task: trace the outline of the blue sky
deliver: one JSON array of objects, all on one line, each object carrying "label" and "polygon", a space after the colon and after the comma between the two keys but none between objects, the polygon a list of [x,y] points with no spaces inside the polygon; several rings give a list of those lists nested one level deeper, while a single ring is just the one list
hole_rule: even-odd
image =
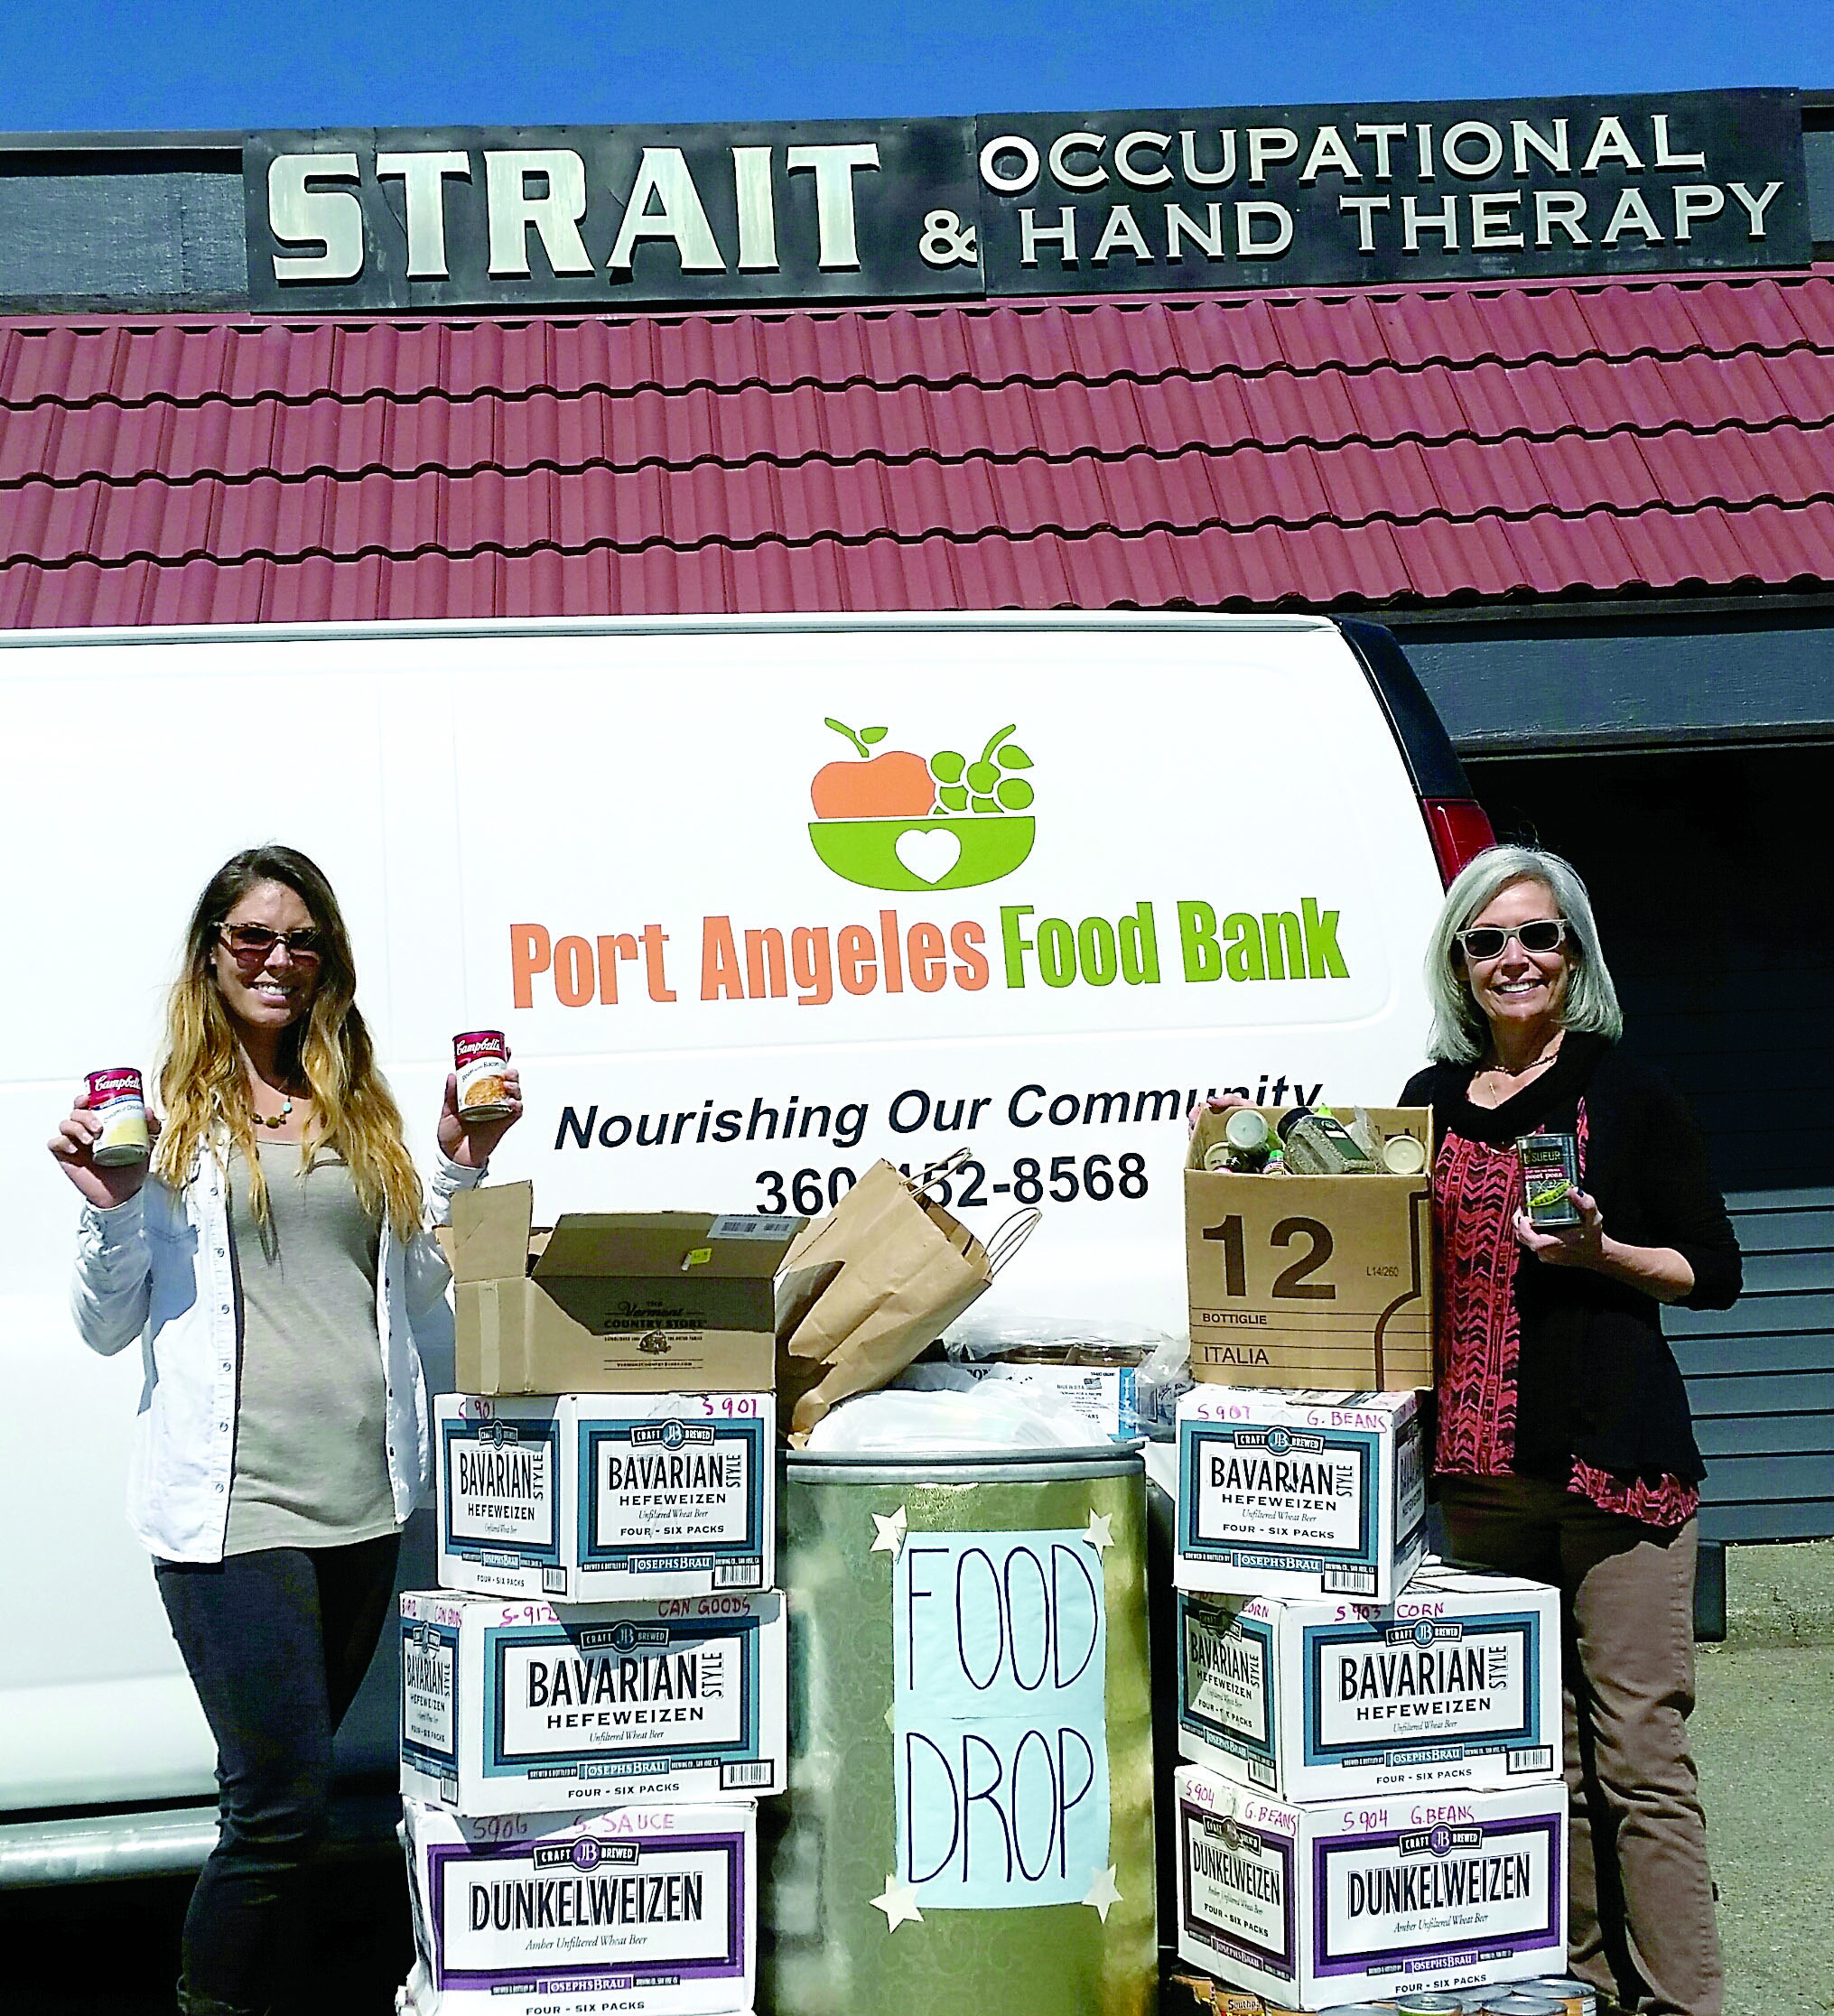
[{"label": "blue sky", "polygon": [[1782,84],[1834,90],[1834,6],[1829,0],[1627,0],[1561,6],[1534,0],[1256,0],[1204,5],[1177,0],[673,0],[641,5],[582,0],[14,0],[0,18],[0,131],[191,130],[334,125],[647,123],[1578,93]]}]

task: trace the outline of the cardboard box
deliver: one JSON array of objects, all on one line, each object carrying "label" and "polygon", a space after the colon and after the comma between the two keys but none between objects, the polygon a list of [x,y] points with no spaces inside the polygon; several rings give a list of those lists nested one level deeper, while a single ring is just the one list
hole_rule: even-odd
[{"label": "cardboard box", "polygon": [[548,2016],[724,2016],[752,2009],[756,1948],[755,1807],[748,1801],[706,1806],[628,1806],[589,1816],[506,1815],[485,1820],[463,1818],[409,1798],[403,1823],[416,1959],[397,2007],[410,2016],[499,2016],[504,2008],[538,2008]]},{"label": "cardboard box", "polygon": [[440,1396],[435,1400],[435,1472],[439,1579],[443,1587],[483,1593],[543,1596],[569,1601],[644,1600],[769,1587],[774,1580],[776,1509],[775,1399],[769,1393],[528,1397]]},{"label": "cardboard box", "polygon": [[[1203,1110],[1190,1143],[1184,1181],[1192,1375],[1195,1379],[1230,1385],[1398,1390],[1433,1383],[1430,1175],[1268,1175],[1206,1171],[1204,1153],[1221,1138],[1224,1116]],[[1370,1108],[1371,1119],[1386,1134],[1409,1133],[1432,1150],[1429,1110]],[[1261,1109],[1271,1126],[1280,1110]]]},{"label": "cardboard box", "polygon": [[1563,1971],[1566,1952],[1566,1790],[1559,1781],[1491,1792],[1455,1790],[1300,1805],[1273,1800],[1189,1764],[1175,1776],[1179,1957],[1271,1999],[1317,2009],[1410,1992],[1443,1991],[1524,1980]]},{"label": "cardboard box", "polygon": [[680,1392],[771,1390],[775,1384],[774,1277],[804,1219],[684,1212],[568,1214],[548,1232],[534,1229],[532,1185],[523,1182],[459,1191],[444,1243],[454,1276],[456,1386],[464,1392],[492,1396],[606,1391]]},{"label": "cardboard box", "polygon": [[1174,1580],[1178,1587],[1201,1593],[1303,1598],[1345,1597],[1380,1605],[1393,1602],[1425,1552],[1424,1458],[1416,1394],[1255,1389],[1199,1384],[1178,1401],[1178,1496]]},{"label": "cardboard box", "polygon": [[401,1790],[470,1816],[600,1807],[616,1802],[713,1799],[777,1792],[786,1783],[786,1630],[780,1594],[701,1596],[648,1603],[569,1605],[565,1608],[426,1591],[401,1595]]},{"label": "cardboard box", "polygon": [[1289,1802],[1358,1797],[1442,1786],[1489,1788],[1556,1778],[1561,1763],[1560,1631],[1558,1591],[1519,1577],[1470,1573],[1429,1560],[1392,1605],[1382,1607],[1237,1597],[1178,1596],[1179,1748],[1183,1757]]}]

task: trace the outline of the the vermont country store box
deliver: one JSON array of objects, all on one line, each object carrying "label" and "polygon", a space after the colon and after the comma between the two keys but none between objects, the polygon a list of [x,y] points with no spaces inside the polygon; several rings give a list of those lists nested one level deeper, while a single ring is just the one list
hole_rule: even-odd
[{"label": "the vermont country store box", "polygon": [[1460,1788],[1300,1805],[1277,1801],[1187,1764],[1176,1773],[1178,1956],[1278,2002],[1320,2009],[1401,1993],[1472,1987],[1561,1973],[1566,1955],[1566,1790],[1559,1780],[1488,1793]]},{"label": "the vermont country store box", "polygon": [[1330,1799],[1438,1786],[1491,1788],[1558,1776],[1561,1735],[1559,1597],[1551,1587],[1514,1577],[1462,1571],[1429,1560],[1388,1607],[1252,1597],[1178,1596],[1179,1745],[1182,1756],[1289,1802]]},{"label": "the vermont country store box", "polygon": [[545,1398],[441,1395],[435,1401],[435,1467],[439,1580],[445,1588],[573,1601],[638,1600],[770,1587],[775,1567],[775,1399],[770,1393],[559,1395]]},{"label": "the vermont country store box", "polygon": [[1349,1597],[1377,1604],[1392,1602],[1424,1554],[1425,1493],[1419,1398],[1413,1392],[1279,1391],[1200,1384],[1181,1397],[1178,1406],[1178,1473],[1175,1583],[1187,1591],[1295,1597]]},{"label": "the vermont country store box", "polygon": [[[1197,1380],[1248,1386],[1384,1390],[1429,1387],[1433,1379],[1429,1175],[1245,1174],[1204,1169],[1205,1153],[1222,1138],[1225,1116],[1205,1109],[1192,1135],[1184,1180],[1192,1377]],[[1431,1154],[1430,1110],[1372,1107],[1370,1119],[1385,1135],[1410,1133]],[[1271,1127],[1281,1117],[1278,1109],[1261,1109]]]},{"label": "the vermont country store box", "polygon": [[778,1593],[687,1597],[647,1603],[570,1605],[558,1612],[546,1604],[425,1591],[400,1596],[402,1791],[470,1816],[582,1809],[618,1801],[705,1799],[777,1793],[786,1783],[786,1642],[783,1599]]},{"label": "the vermont country store box", "polygon": [[540,2010],[546,2016],[722,2016],[752,2008],[756,1937],[755,1807],[750,1803],[622,1806],[590,1816],[517,1815],[465,1819],[410,1799],[404,1802],[403,1842],[406,1850],[416,1960],[398,2007],[411,2016],[502,2016],[506,2010]]},{"label": "the vermont country store box", "polygon": [[463,1392],[488,1396],[603,1391],[768,1391],[775,1386],[774,1277],[804,1219],[682,1212],[567,1214],[549,1231],[533,1228],[533,1185],[524,1181],[457,1192],[442,1241],[454,1274],[455,1386]]}]

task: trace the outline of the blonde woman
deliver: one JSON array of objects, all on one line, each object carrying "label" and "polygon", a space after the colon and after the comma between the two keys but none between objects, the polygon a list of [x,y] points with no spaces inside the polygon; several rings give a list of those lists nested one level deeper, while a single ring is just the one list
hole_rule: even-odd
[{"label": "blonde woman", "polygon": [[[218,1746],[222,1827],[186,1917],[178,2007],[191,2016],[248,2016],[269,2007],[295,1923],[301,1874],[327,1820],[333,1734],[369,1664],[390,1602],[401,1527],[430,1480],[428,1407],[414,1332],[442,1301],[447,1270],[426,1229],[426,1202],[355,998],[354,960],[336,897],[320,869],[293,849],[270,845],[237,854],[209,881],[191,917],[157,1084],[164,1115],[150,1169],[96,1166],[97,1120],[80,1098],[49,1146],[84,1202],[72,1304],[85,1342],[107,1355],[140,1340],[147,1370],[129,1485],[129,1523],[152,1553],[160,1595]],[[443,1221],[452,1192],[479,1181],[490,1151],[521,1110],[514,1072],[511,1115],[485,1125],[461,1126],[450,1077],[440,1119],[431,1216]]]}]

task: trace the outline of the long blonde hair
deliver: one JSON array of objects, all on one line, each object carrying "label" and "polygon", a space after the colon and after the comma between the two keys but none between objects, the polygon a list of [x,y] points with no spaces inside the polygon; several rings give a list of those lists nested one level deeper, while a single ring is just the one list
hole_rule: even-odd
[{"label": "long blonde hair", "polygon": [[280,1064],[290,1078],[305,1082],[314,1103],[302,1141],[301,1173],[310,1169],[319,1148],[336,1148],[349,1166],[358,1201],[378,1221],[385,1217],[401,1238],[410,1237],[421,1225],[424,1193],[405,1142],[401,1114],[374,1060],[373,1044],[355,1002],[356,973],[348,932],[330,884],[313,861],[292,848],[270,845],[242,850],[217,870],[198,899],[188,928],[184,964],[169,997],[167,1040],[157,1080],[165,1119],[153,1166],[168,1185],[182,1188],[200,1151],[213,1150],[221,1128],[241,1147],[251,1173],[251,1203],[258,1223],[268,1224],[268,1194],[258,1152],[254,1104],[239,1045],[213,974],[222,920],[250,888],[272,881],[292,889],[306,906],[321,940],[321,962],[308,1012],[281,1036]]}]

